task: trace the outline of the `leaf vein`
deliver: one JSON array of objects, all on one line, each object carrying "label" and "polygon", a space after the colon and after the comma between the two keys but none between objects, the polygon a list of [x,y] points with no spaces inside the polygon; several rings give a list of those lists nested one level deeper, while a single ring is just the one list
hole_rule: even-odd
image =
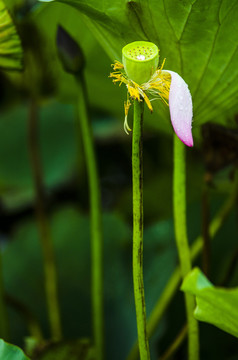
[{"label": "leaf vein", "polygon": [[[238,45],[237,45],[229,60],[221,73],[220,76],[213,85],[211,89],[209,89],[209,93],[211,93],[214,88],[215,88],[221,77],[225,72],[229,66],[233,59],[233,58],[235,55],[238,49]],[[207,98],[208,93],[207,92],[201,100],[196,107],[196,109],[198,108],[200,104],[204,101],[204,98],[208,99]],[[234,81],[234,80],[237,76],[236,75],[229,84]],[[223,93],[223,90],[222,91]]]},{"label": "leaf vein", "polygon": [[221,8],[220,7],[219,14],[219,21],[221,25],[223,21],[224,23],[224,21],[228,15],[235,6],[236,4],[237,6],[237,2],[234,2],[234,3],[228,11],[222,20],[221,22],[220,17]]},{"label": "leaf vein", "polygon": [[[230,87],[231,83],[237,80],[238,76],[237,74],[221,91],[217,94],[216,99],[219,103],[219,97],[226,89]],[[235,96],[233,95],[237,95],[237,88],[235,88],[235,89],[232,93],[227,96],[224,96],[222,100],[224,100],[221,102],[225,103],[228,99],[233,99],[231,98]],[[198,115],[205,113],[206,113],[206,107],[204,107],[200,109],[195,113]],[[216,105],[215,104],[214,108],[216,108],[218,106]],[[213,107],[212,107],[210,107],[209,110],[210,111]]]},{"label": "leaf vein", "polygon": [[152,26],[154,30],[154,32],[156,35],[157,42],[158,44],[160,43],[160,39],[158,35],[157,29],[156,29],[154,21],[154,17],[153,17],[150,5],[150,1],[148,0],[147,1],[147,6],[151,21]]},{"label": "leaf vein", "polygon": [[191,5],[190,9],[188,13],[187,18],[184,24],[184,26],[179,39],[178,39],[179,41],[179,43],[182,37],[186,26],[188,22],[188,20],[191,14],[193,6],[196,2],[198,0],[195,0]]},{"label": "leaf vein", "polygon": [[[218,25],[213,41],[210,53],[208,57],[207,61],[202,73],[198,82],[197,85],[196,89],[193,95],[193,97],[195,97],[198,91],[204,77],[207,70],[208,65],[211,59],[215,46],[215,45],[220,28],[219,23],[220,25],[219,19],[218,17]],[[219,16],[219,14],[223,0],[221,0],[219,8],[218,14]]]},{"label": "leaf vein", "polygon": [[[167,13],[165,4],[165,0],[163,0],[164,12],[168,23],[173,32],[176,39],[177,40],[178,40],[178,37],[177,37],[174,29],[170,21]],[[180,58],[180,67],[181,75],[183,75],[183,68],[182,55],[179,41],[177,41],[178,49]]]},{"label": "leaf vein", "polygon": [[173,32],[176,39],[178,40],[177,36],[176,35],[175,31],[170,21],[167,13],[165,4],[165,0],[163,0],[164,11],[167,21],[169,25],[172,30],[172,32]]}]

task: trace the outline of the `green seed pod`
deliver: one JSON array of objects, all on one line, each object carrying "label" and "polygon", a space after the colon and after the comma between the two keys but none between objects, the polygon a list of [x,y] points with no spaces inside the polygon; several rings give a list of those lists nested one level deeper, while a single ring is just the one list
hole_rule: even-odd
[{"label": "green seed pod", "polygon": [[159,58],[159,51],[158,47],[154,44],[150,42],[142,41],[137,41],[127,44],[122,50],[122,61],[128,78],[139,84],[145,83],[149,80],[156,70],[158,66]]}]

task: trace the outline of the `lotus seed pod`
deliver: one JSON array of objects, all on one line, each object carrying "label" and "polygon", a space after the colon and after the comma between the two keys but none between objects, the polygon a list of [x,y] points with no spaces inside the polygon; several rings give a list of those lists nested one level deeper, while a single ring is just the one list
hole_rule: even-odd
[{"label": "lotus seed pod", "polygon": [[159,51],[158,47],[154,44],[150,42],[142,41],[137,41],[127,44],[122,50],[122,59],[126,74],[127,74],[128,78],[132,80],[138,84],[142,84],[148,81],[157,69],[159,60]]}]

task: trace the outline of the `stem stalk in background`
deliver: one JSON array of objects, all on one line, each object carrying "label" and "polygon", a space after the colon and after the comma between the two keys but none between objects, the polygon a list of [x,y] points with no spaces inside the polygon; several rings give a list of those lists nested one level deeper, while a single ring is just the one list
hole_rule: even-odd
[{"label": "stem stalk in background", "polygon": [[43,342],[43,335],[41,330],[40,325],[36,317],[35,316],[25,304],[21,302],[17,299],[8,294],[5,295],[5,300],[10,307],[11,307],[22,317],[26,324],[28,329],[29,335],[35,339],[36,339],[39,344]]},{"label": "stem stalk in background", "polygon": [[89,120],[87,108],[86,93],[86,89],[83,77],[81,76],[77,78],[78,90],[78,102],[77,107],[79,120],[81,128],[84,151],[85,155],[89,186],[91,219],[91,243],[92,285],[91,283],[92,291],[92,303],[93,325],[94,339],[96,350],[97,360],[104,360],[104,332],[103,297],[103,248],[102,225],[102,218],[101,201],[99,179],[96,161],[91,124]]},{"label": "stem stalk in background", "polygon": [[209,225],[210,220],[209,197],[209,193],[208,188],[206,184],[204,184],[204,187],[202,193],[202,234],[204,243],[203,247],[202,256],[202,269],[204,274],[208,277],[209,277],[209,273],[211,260],[211,246],[210,242]]},{"label": "stem stalk in background", "polygon": [[132,166],[133,188],[133,272],[134,292],[137,324],[138,340],[140,356],[140,360],[150,360],[150,355],[146,326],[146,311],[144,291],[143,272],[143,158],[142,154],[143,150],[143,140],[142,135],[143,131],[143,103],[136,100],[134,102],[134,113],[132,147]]},{"label": "stem stalk in background", "polygon": [[[178,137],[174,134],[174,163],[173,186],[173,199],[174,213],[175,231],[175,235],[178,252],[180,263],[182,278],[184,279],[187,274],[191,271],[192,267],[190,251],[187,236],[186,213],[186,177],[185,154],[185,146]],[[195,298],[190,294],[185,294],[185,299],[188,328],[188,356],[189,360],[199,360],[199,334],[198,323],[193,314],[195,307]]]},{"label": "stem stalk in background", "polygon": [[159,360],[166,360],[171,359],[172,355],[174,355],[178,349],[179,349],[187,335],[187,325],[188,324],[184,325],[177,335],[172,343],[165,352],[160,358]]},{"label": "stem stalk in background", "polygon": [[60,309],[58,297],[58,291],[57,276],[52,238],[46,213],[44,199],[44,190],[42,170],[39,152],[38,139],[38,122],[37,105],[33,99],[30,104],[29,123],[29,143],[30,157],[35,191],[36,205],[36,215],[38,223],[40,238],[43,254],[43,259],[45,278],[45,288],[49,319],[52,340],[56,341],[60,340],[62,336],[60,313]]},{"label": "stem stalk in background", "polygon": [[[154,333],[157,328],[162,317],[168,307],[178,288],[181,282],[181,270],[179,266],[177,266],[174,271],[167,283],[162,293],[152,311],[149,317],[147,325],[148,337],[150,338]],[[233,190],[230,195],[221,208],[214,217],[209,226],[210,239],[213,240],[215,236],[222,226],[235,204],[238,193],[238,185],[236,181]],[[191,261],[195,260],[201,252],[203,248],[204,242],[202,236],[198,236],[194,241],[191,247]],[[126,360],[135,360],[139,357],[138,341],[133,346]]]}]

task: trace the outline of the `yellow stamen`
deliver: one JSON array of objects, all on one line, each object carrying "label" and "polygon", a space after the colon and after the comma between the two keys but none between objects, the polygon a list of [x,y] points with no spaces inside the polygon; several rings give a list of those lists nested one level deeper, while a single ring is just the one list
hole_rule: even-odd
[{"label": "yellow stamen", "polygon": [[116,82],[120,82],[119,86],[123,83],[127,84],[128,81],[124,75],[125,74],[123,74],[119,71],[115,72],[110,73],[109,77],[113,78],[113,82],[116,83]]},{"label": "yellow stamen", "polygon": [[162,71],[166,59],[164,59],[161,66],[154,73],[149,81],[141,85],[139,85],[132,80],[128,79],[127,75],[123,72],[124,66],[119,61],[115,61],[115,62],[112,66],[115,71],[111,73],[109,77],[113,78],[113,83],[119,82],[119,86],[123,83],[126,85],[128,92],[129,97],[124,104],[125,111],[124,130],[128,135],[131,130],[127,122],[128,112],[131,105],[129,98],[140,101],[143,99],[151,112],[154,111],[150,100],[146,93],[151,94],[154,96],[159,96],[165,104],[169,105],[168,104],[169,95],[171,80],[170,74]]},{"label": "yellow stamen", "polygon": [[159,69],[162,70],[164,66],[166,59],[165,57],[162,63],[162,64]]},{"label": "yellow stamen", "polygon": [[[147,91],[152,94],[157,96],[159,95],[164,102],[168,105],[169,93],[171,80],[170,75],[171,74],[162,72],[159,68],[154,74],[148,82],[142,85],[143,90]],[[165,62],[163,62],[162,67],[164,63]]]},{"label": "yellow stamen", "polygon": [[138,89],[140,89],[139,85],[138,85],[135,83],[131,81],[131,82],[127,84],[127,88],[130,96],[134,99],[139,100],[137,101],[141,101],[140,94],[140,90]]},{"label": "yellow stamen", "polygon": [[151,103],[148,97],[144,91],[143,93],[143,97],[150,111],[152,112],[153,110]]},{"label": "yellow stamen", "polygon": [[119,70],[124,69],[124,68],[123,64],[116,60],[111,66],[113,66],[113,70]]}]

